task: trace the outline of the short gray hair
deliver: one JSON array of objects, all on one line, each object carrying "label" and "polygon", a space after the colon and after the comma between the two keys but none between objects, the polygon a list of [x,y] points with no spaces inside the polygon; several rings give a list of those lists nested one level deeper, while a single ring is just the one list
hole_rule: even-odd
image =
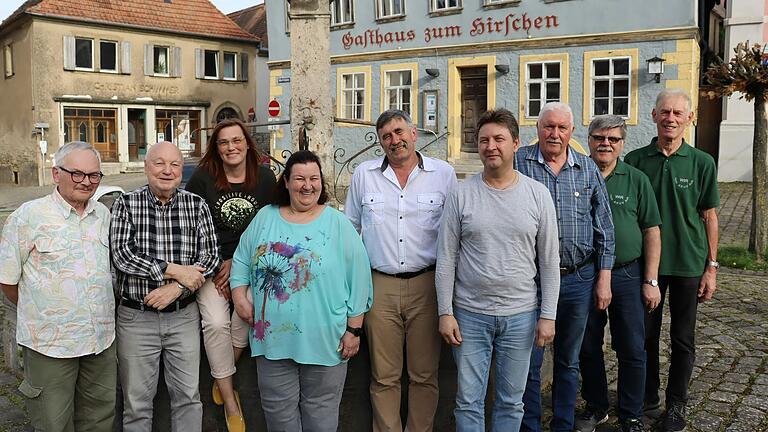
[{"label": "short gray hair", "polygon": [[622,140],[626,138],[627,128],[625,120],[621,116],[613,115],[597,115],[591,122],[588,129],[588,134],[591,135],[594,131],[598,130],[619,128]]},{"label": "short gray hair", "polygon": [[691,113],[692,107],[692,100],[689,94],[685,91],[681,89],[677,88],[668,88],[661,91],[658,95],[655,102],[654,108],[658,109],[662,101],[667,98],[672,97],[682,97],[686,101],[687,107],[687,111]]},{"label": "short gray hair", "polygon": [[568,114],[570,118],[570,122],[573,127],[574,123],[574,116],[571,107],[567,104],[560,102],[549,102],[544,105],[541,109],[538,116],[540,120],[546,112],[551,111],[562,111]]},{"label": "short gray hair", "polygon": [[84,150],[88,150],[92,152],[96,157],[101,166],[101,158],[99,152],[90,144],[85,142],[79,141],[74,141],[65,144],[59,148],[56,152],[54,156],[54,160],[53,165],[57,167],[61,167],[61,165],[66,159],[69,154],[75,151]]},{"label": "short gray hair", "polygon": [[408,113],[402,110],[395,109],[391,109],[382,113],[378,118],[376,122],[376,129],[377,133],[382,128],[391,121],[399,118],[405,121],[410,128],[415,127],[410,116]]}]

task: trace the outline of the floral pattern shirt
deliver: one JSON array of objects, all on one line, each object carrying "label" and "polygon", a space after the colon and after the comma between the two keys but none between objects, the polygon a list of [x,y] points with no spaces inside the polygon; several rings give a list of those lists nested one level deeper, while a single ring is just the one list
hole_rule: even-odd
[{"label": "floral pattern shirt", "polygon": [[115,303],[110,270],[108,237],[110,216],[106,206],[93,200],[88,203],[82,217],[55,190],[52,194],[23,204],[9,216],[4,226],[0,240],[0,284],[18,285],[17,326],[17,342],[39,353],[56,358],[70,358],[99,353],[110,347],[115,338]]}]

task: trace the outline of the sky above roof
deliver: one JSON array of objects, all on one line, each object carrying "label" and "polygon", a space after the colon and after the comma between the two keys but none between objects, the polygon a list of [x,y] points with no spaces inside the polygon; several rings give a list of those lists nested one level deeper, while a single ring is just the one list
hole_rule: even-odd
[{"label": "sky above roof", "polygon": [[[218,9],[226,14],[262,3],[263,3],[263,0],[210,0]],[[18,8],[26,0],[0,0],[0,23]]]}]

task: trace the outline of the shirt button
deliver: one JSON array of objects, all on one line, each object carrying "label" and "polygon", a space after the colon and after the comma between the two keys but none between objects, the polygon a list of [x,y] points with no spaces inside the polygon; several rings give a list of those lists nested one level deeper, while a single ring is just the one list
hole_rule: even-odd
[{"label": "shirt button", "polygon": [[399,243],[400,241],[402,244],[403,240],[404,239],[399,239]]},{"label": "shirt button", "polygon": [[404,262],[400,262],[400,265],[404,265]]},{"label": "shirt button", "polygon": [[403,219],[403,216],[400,216],[399,219]]}]

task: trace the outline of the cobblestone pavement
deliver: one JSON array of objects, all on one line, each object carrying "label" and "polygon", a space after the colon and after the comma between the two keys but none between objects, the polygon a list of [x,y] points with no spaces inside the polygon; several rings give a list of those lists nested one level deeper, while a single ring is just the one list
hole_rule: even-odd
[{"label": "cobblestone pavement", "polygon": [[750,183],[735,183],[720,183],[719,188],[721,203],[718,213],[719,217],[720,237],[719,241],[721,245],[737,245],[746,246],[748,242],[751,218],[752,204],[752,188]]}]

